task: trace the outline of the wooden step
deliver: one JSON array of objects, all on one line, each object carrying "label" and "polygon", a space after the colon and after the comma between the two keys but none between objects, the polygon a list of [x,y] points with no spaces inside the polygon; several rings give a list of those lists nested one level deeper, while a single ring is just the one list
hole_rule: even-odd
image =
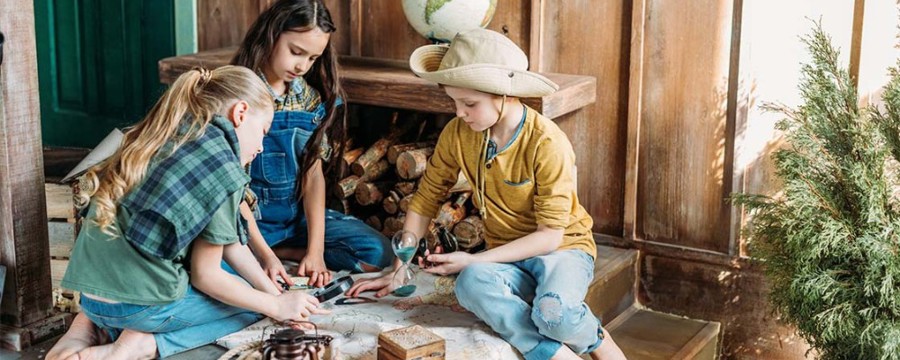
[{"label": "wooden step", "polygon": [[633,306],[605,326],[617,344],[623,351],[628,359],[633,360],[706,359],[712,360],[717,358],[718,340],[721,327],[719,323],[692,319],[638,308]]},{"label": "wooden step", "polygon": [[636,281],[636,263],[638,254],[636,250],[602,246],[598,246],[597,252],[598,256],[595,262],[594,278],[588,290],[585,300],[594,314],[600,316],[604,324],[614,319],[634,304],[635,297],[634,288]]}]

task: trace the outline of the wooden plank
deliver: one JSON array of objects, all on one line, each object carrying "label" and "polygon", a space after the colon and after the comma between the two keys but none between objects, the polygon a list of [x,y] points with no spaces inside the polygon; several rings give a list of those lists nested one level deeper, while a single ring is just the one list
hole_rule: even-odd
[{"label": "wooden plank", "polygon": [[[342,69],[341,80],[349,102],[353,103],[439,113],[455,113],[455,108],[451,99],[435,84],[416,76],[410,71],[406,62],[402,61],[343,56],[340,60]],[[596,78],[589,76],[549,73],[544,75],[561,86],[560,90],[553,94],[539,98],[522,99],[526,104],[535,108],[549,118],[555,118],[571,112],[594,102],[596,95]],[[171,83],[180,74],[196,66],[215,68],[226,64],[236,48],[228,48],[160,60],[160,78],[165,83]]]},{"label": "wooden plank", "polygon": [[350,34],[349,40],[350,38],[349,54],[353,56],[362,56],[363,30],[363,0],[350,0],[349,4],[350,26],[348,29]]},{"label": "wooden plank", "polygon": [[401,1],[352,0],[359,3],[358,15],[358,23],[353,24],[354,29],[352,41],[357,41],[358,55],[369,57],[407,61],[411,53],[418,47],[430,43],[426,38],[418,34],[406,20],[403,10]]},{"label": "wooden plank", "polygon": [[705,357],[696,357],[710,342],[715,343],[719,327],[715,324],[651,311],[632,308],[625,314],[627,318],[612,324],[607,329],[629,360],[695,359],[712,360],[716,359],[715,354],[709,354]]},{"label": "wooden plank", "polygon": [[644,27],[642,78],[641,92],[640,127],[637,187],[636,237],[722,252],[728,252],[728,208],[723,190],[725,128],[727,124],[727,95],[731,45],[733,2],[718,0],[693,1],[679,4],[662,0],[647,0],[645,14],[648,21]]},{"label": "wooden plank", "polygon": [[643,83],[644,45],[646,10],[646,0],[633,0],[630,67],[629,74],[629,86],[630,92],[629,97],[627,129],[627,144],[626,157],[623,235],[628,239],[637,238],[638,184],[639,172],[641,123],[643,106],[642,101]]},{"label": "wooden plank", "polygon": [[711,347],[716,350],[716,341],[719,334],[721,325],[717,323],[707,323],[694,337],[684,344],[681,350],[672,357],[674,359],[716,359],[715,353],[709,354],[705,357],[700,356],[705,350]]},{"label": "wooden plank", "polygon": [[75,222],[60,222],[52,221],[47,223],[49,235],[50,251],[50,255],[51,259],[70,259],[75,240]]},{"label": "wooden plank", "polygon": [[52,184],[48,183],[44,185],[46,197],[47,209],[47,219],[60,219],[64,220],[69,219],[74,219],[74,211],[72,189],[69,185]]},{"label": "wooden plank", "polygon": [[269,1],[263,0],[242,1],[222,0],[197,0],[198,51],[201,51],[239,45],[252,24]]},{"label": "wooden plank", "polygon": [[18,2],[2,1],[0,5],[0,30],[5,35],[4,54],[0,74],[0,264],[8,268],[0,313],[0,319],[5,324],[17,327],[23,327],[49,317],[52,306],[52,292],[50,284],[49,246],[46,222],[46,206],[44,190],[43,163],[41,152],[41,135],[33,2]]},{"label": "wooden plank", "polygon": [[[577,178],[579,201],[594,218],[593,232],[621,236],[623,229],[624,192],[627,144],[629,67],[632,1],[608,0],[547,1],[543,3],[542,55],[540,59],[541,72],[576,74],[596,77],[598,81],[593,91],[596,95],[596,102],[568,115],[558,118],[557,123],[567,135],[577,156],[576,165],[580,171]],[[584,41],[585,37],[591,38],[589,47]],[[604,34],[596,37],[588,34]]]},{"label": "wooden plank", "polygon": [[351,53],[352,42],[354,37],[352,17],[353,16],[351,2],[344,0],[323,0],[330,13],[332,20],[336,28],[335,32],[331,34],[331,44],[338,54],[347,55]]},{"label": "wooden plank", "polygon": [[637,262],[638,254],[636,250],[616,248],[607,246],[598,246],[597,255],[594,271],[594,277],[585,296],[585,302],[596,316],[600,317],[604,322],[608,322],[616,318],[635,303],[635,288],[637,273]]},{"label": "wooden plank", "polygon": [[70,260],[64,259],[54,259],[50,261],[51,269],[52,288],[59,288],[62,280],[64,276]]},{"label": "wooden plank", "polygon": [[865,0],[854,0],[852,31],[851,39],[850,54],[849,73],[854,86],[858,86],[860,63],[863,33],[863,28],[865,9]]},{"label": "wooden plank", "polygon": [[545,4],[543,0],[531,0],[530,16],[529,57],[529,70],[537,72],[544,72],[542,59],[544,48],[544,30],[545,8]]},{"label": "wooden plank", "polygon": [[[494,17],[487,28],[504,34],[511,40],[520,47],[525,54],[533,54],[531,47],[540,37],[536,38],[532,38],[532,34],[539,29],[533,28],[531,21],[535,18],[532,12],[536,1],[540,2],[543,0],[498,0],[498,2]],[[534,59],[529,58],[530,61]]]},{"label": "wooden plank", "polygon": [[[741,56],[741,39],[743,8],[743,0],[734,0],[731,37],[730,60],[728,79],[727,102],[723,166],[722,185],[722,195],[727,199],[734,191],[740,191],[741,176],[742,172],[734,168],[735,159],[736,127],[738,123],[744,123],[749,105],[746,101],[748,96],[745,92],[740,64]],[[722,226],[726,228],[728,233],[727,242],[727,254],[736,255],[739,251],[739,246],[740,229],[739,225],[740,211],[728,204],[720,208],[720,218],[724,220]]]}]

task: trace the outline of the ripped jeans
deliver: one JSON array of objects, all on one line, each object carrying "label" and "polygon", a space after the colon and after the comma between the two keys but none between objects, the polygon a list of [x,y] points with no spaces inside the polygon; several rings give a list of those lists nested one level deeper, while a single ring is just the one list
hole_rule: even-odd
[{"label": "ripped jeans", "polygon": [[496,332],[520,352],[527,359],[549,359],[564,344],[578,354],[584,354],[597,348],[602,341],[600,323],[584,301],[588,287],[593,277],[594,259],[582,250],[564,250],[512,263],[478,263],[467,266],[458,277],[455,290],[459,303],[484,321]]}]

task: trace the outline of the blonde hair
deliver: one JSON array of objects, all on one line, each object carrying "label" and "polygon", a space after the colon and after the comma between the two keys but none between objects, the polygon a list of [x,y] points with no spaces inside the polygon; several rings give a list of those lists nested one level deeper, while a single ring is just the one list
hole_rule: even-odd
[{"label": "blonde hair", "polygon": [[[118,201],[143,179],[150,163],[157,155],[167,156],[172,154],[159,154],[162,147],[171,141],[174,145],[172,151],[182,144],[201,135],[214,116],[227,110],[227,106],[238,100],[246,101],[251,109],[272,109],[274,101],[263,81],[255,73],[244,67],[236,66],[224,66],[211,71],[199,67],[180,75],[144,118],[136,125],[125,133],[121,148],[108,159],[89,170],[80,181],[80,190],[75,203],[82,208],[92,201],[96,204],[96,216],[94,221],[104,232],[115,235],[109,228],[116,216]],[[182,125],[186,125],[187,131],[181,131]]]}]

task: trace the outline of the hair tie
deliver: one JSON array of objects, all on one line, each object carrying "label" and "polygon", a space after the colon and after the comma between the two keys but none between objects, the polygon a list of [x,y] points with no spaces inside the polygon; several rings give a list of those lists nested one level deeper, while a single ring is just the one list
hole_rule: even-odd
[{"label": "hair tie", "polygon": [[205,68],[201,67],[196,67],[192,70],[197,70],[200,74],[200,79],[198,83],[201,86],[209,82],[212,76],[211,71]]}]

